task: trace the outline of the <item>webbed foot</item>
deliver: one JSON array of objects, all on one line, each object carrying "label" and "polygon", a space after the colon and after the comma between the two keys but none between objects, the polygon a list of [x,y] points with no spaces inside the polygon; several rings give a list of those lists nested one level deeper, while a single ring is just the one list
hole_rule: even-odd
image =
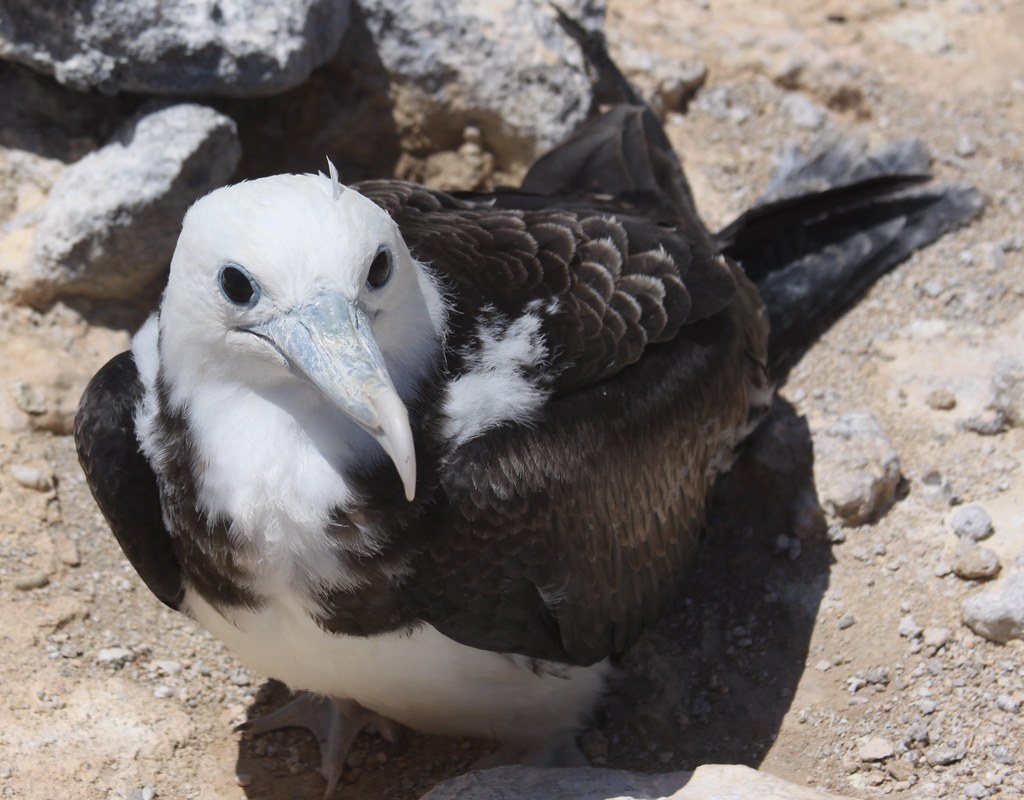
[{"label": "webbed foot", "polygon": [[327,800],[334,792],[341,777],[349,751],[359,733],[365,730],[378,733],[388,741],[396,742],[398,724],[364,708],[353,700],[339,700],[302,692],[280,708],[266,715],[240,724],[234,730],[250,733],[261,734],[287,727],[302,727],[312,732],[318,743],[321,754],[321,773],[327,783],[323,798]]}]

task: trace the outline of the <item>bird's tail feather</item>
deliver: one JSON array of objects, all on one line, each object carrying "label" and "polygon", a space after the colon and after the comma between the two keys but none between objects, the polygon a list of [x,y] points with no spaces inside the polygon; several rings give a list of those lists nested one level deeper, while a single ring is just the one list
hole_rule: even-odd
[{"label": "bird's tail feather", "polygon": [[563,28],[579,45],[593,76],[595,101],[616,106],[607,113],[585,123],[565,142],[532,166],[522,186],[525,191],[566,196],[603,195],[667,212],[670,216],[696,218],[693,196],[678,157],[657,117],[611,58],[601,32],[586,29],[555,3],[551,3]]},{"label": "bird's tail feather", "polygon": [[955,185],[924,185],[930,178],[928,153],[919,141],[894,142],[872,150],[856,140],[831,137],[820,140],[805,155],[790,150],[765,194],[755,205],[714,237],[722,252],[738,261],[760,289],[771,318],[770,360],[777,372],[784,370],[824,329],[842,314],[874,281],[909,255],[977,215],[984,204],[981,195],[973,188]]},{"label": "bird's tail feather", "polygon": [[[752,208],[713,237],[720,252],[737,260],[761,291],[771,319],[769,362],[775,377],[781,377],[817,336],[848,309],[875,280],[917,250],[978,215],[984,203],[980,194],[969,186],[931,185],[930,157],[920,140],[893,142],[872,150],[855,138],[833,135],[820,138],[806,154],[790,147],[766,191]],[[686,224],[699,219],[685,174],[659,120],[614,63],[600,34],[585,29],[554,4],[561,25],[577,40],[594,74],[602,101],[622,104],[582,127],[572,138],[533,166],[522,187],[540,194],[606,195],[665,213]]]}]

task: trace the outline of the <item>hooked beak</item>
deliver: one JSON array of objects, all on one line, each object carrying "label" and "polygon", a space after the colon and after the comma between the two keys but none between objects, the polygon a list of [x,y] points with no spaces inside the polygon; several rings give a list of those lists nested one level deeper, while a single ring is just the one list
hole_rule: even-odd
[{"label": "hooked beak", "polygon": [[287,361],[293,371],[308,380],[326,398],[376,439],[395,465],[409,502],[414,498],[416,478],[415,450],[407,410],[390,379],[381,353],[372,335],[369,319],[355,303],[335,294],[322,294],[311,303],[268,321],[245,329],[269,342]]}]

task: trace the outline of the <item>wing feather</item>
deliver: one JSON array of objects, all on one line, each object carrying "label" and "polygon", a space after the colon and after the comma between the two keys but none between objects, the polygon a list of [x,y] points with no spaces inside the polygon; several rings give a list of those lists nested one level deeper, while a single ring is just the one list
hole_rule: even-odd
[{"label": "wing feather", "polygon": [[134,412],[142,397],[143,387],[131,353],[125,352],[113,358],[90,381],[81,399],[75,421],[75,439],[80,462],[95,499],[126,556],[149,588],[162,602],[172,608],[179,608],[184,592],[181,568],[170,537],[164,525],[157,479],[140,449],[135,433]]}]

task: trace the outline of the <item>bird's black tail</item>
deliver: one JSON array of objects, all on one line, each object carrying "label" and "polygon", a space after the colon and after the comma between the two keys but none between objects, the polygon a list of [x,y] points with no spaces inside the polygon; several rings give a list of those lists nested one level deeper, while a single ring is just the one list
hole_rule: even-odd
[{"label": "bird's black tail", "polygon": [[771,318],[770,360],[775,372],[785,369],[830,324],[849,308],[875,280],[909,255],[977,215],[984,205],[980,193],[969,187],[953,185],[925,185],[930,178],[929,157],[920,141],[894,142],[872,150],[856,140],[832,137],[820,139],[806,154],[790,150],[765,194],[754,206],[713,237],[723,253],[737,260],[759,288]]},{"label": "bird's black tail", "polygon": [[[756,205],[712,237],[720,252],[738,261],[760,290],[772,320],[768,362],[776,378],[883,274],[917,250],[978,215],[984,203],[980,194],[969,186],[931,185],[930,159],[923,144],[915,140],[892,143],[873,150],[853,138],[823,137],[805,154],[789,149],[772,183]],[[595,76],[595,85],[601,101],[621,104],[581,128],[574,137],[534,165],[522,186],[542,194],[605,195],[629,202],[682,221],[697,219],[691,192],[680,163],[658,119],[614,63],[600,34],[585,29],[555,6],[561,25],[577,40]]]}]

